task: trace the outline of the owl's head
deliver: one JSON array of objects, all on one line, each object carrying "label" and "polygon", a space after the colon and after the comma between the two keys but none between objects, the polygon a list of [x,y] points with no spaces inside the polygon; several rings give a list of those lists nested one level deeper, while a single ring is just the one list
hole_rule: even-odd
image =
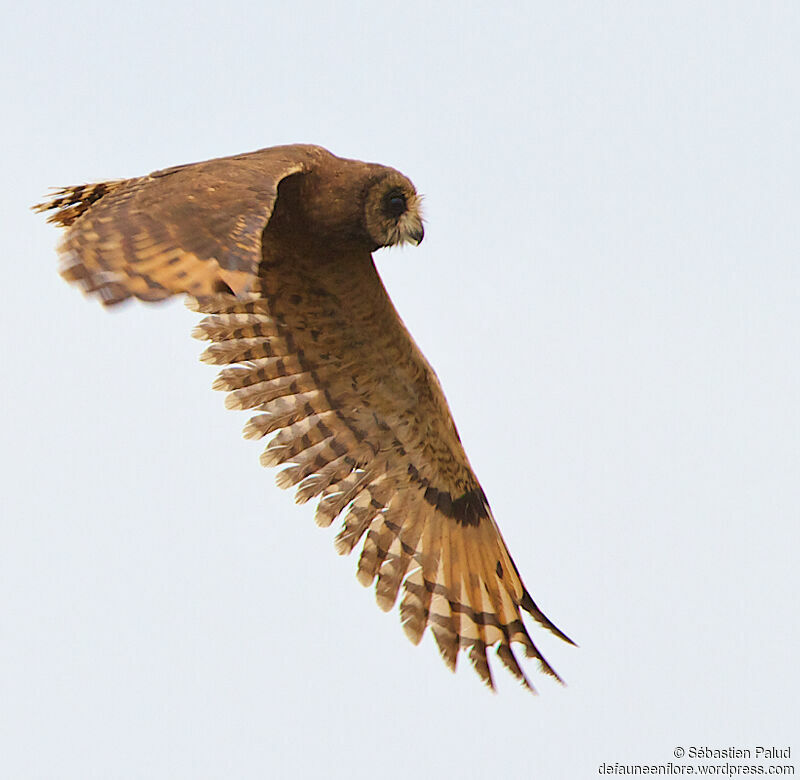
[{"label": "owl's head", "polygon": [[421,198],[410,181],[397,171],[389,170],[371,185],[367,193],[365,203],[365,223],[369,236],[375,243],[376,248],[401,245],[407,242],[418,246],[424,236],[423,220],[421,210]]}]

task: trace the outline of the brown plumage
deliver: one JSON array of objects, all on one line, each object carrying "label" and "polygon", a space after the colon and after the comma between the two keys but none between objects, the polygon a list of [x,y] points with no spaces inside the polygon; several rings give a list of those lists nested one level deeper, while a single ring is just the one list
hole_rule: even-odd
[{"label": "brown plumage", "polygon": [[213,387],[227,392],[226,406],[257,411],[243,431],[248,439],[274,434],[260,459],[265,466],[285,466],[276,479],[282,488],[294,486],[298,503],[317,498],[316,521],[325,527],[343,514],[336,550],[348,554],[363,540],[357,575],[364,586],[375,582],[378,606],[389,611],[402,591],[400,617],[409,639],[418,644],[428,624],[448,665],[453,669],[462,647],[485,682],[494,687],[485,651],[494,645],[502,662],[527,687],[531,687],[511,647],[515,642],[549,674],[559,679],[532,641],[522,619],[521,609],[567,642],[571,641],[540,612],[522,583],[464,451],[436,375],[402,323],[377,274],[370,253],[383,246],[421,241],[423,234],[419,197],[409,179],[391,168],[336,157],[318,146],[294,145],[172,168],[140,178],[65,188],[35,209],[53,211],[48,219],[68,229],[59,248],[62,276],[110,305],[131,297],[154,302],[182,292],[190,295],[188,306],[205,315],[193,335],[211,342],[201,359],[224,367]]}]

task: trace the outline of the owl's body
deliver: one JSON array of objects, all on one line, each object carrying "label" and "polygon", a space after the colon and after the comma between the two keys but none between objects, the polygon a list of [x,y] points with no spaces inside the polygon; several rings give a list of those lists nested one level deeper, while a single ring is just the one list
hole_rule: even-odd
[{"label": "owl's body", "polygon": [[378,247],[423,239],[419,197],[409,179],[389,167],[337,158],[318,146],[281,147],[169,169],[140,178],[65,189],[37,209],[56,209],[50,219],[68,228],[60,248],[63,275],[110,305],[132,296],[151,302],[179,293],[190,294],[189,306],[207,315],[193,335],[212,342],[201,359],[225,367],[213,387],[228,391],[226,406],[259,412],[245,426],[245,436],[256,439],[277,431],[262,456],[263,465],[288,465],[277,477],[280,487],[296,486],[298,502],[318,498],[316,520],[324,526],[345,515],[336,550],[347,554],[363,539],[357,578],[366,586],[375,581],[379,606],[390,610],[402,589],[401,618],[409,638],[418,643],[429,624],[443,656],[452,669],[463,646],[484,681],[493,685],[485,649],[496,644],[502,661],[526,686],[530,686],[510,647],[516,642],[550,674],[558,677],[535,647],[521,619],[521,608],[561,638],[570,641],[538,609],[522,583],[464,451],[437,378],[398,316],[375,269],[371,254]]}]

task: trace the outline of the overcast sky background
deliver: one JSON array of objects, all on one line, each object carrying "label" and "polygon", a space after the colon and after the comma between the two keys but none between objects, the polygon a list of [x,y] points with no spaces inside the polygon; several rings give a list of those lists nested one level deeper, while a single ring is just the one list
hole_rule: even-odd
[{"label": "overcast sky background", "polygon": [[[675,746],[800,746],[798,738],[798,521],[800,517],[800,227],[800,6],[792,2],[442,3],[54,3],[6,6],[3,52],[2,192],[4,260],[0,585],[0,775],[11,778],[193,779],[285,776],[593,778],[601,762],[669,763]],[[384,616],[354,577],[356,558],[340,559],[333,550],[334,529],[321,530],[258,463],[259,444],[239,440],[246,415],[226,411],[189,332],[197,318],[179,303],[106,312],[66,285],[56,274],[56,230],[27,209],[53,186],[138,175],[161,167],[290,142],[320,143],[340,155],[393,164],[425,193],[426,237],[421,247],[379,252],[377,264],[395,304],[442,381],[469,455],[528,588],[544,611],[581,645],[575,650],[532,625],[534,639],[569,685],[564,689],[527,666],[541,696],[527,695],[496,662],[497,696],[486,691],[466,662],[455,676],[446,671],[430,636],[416,649],[406,640],[396,611]]]}]

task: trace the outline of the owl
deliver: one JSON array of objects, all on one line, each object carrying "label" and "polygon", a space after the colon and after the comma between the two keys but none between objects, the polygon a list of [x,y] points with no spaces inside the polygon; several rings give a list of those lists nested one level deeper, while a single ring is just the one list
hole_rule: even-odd
[{"label": "owl", "polygon": [[437,377],[404,325],[375,270],[372,253],[383,247],[420,243],[424,235],[420,198],[409,179],[390,167],[337,157],[317,145],[290,145],[165,169],[142,177],[64,188],[36,208],[66,230],[58,249],[62,276],[109,307],[132,297],[149,303],[185,293],[188,307],[204,315],[192,335],[210,343],[200,359],[222,368],[212,387],[227,393],[225,406],[254,413],[243,429],[246,439],[270,438],[260,459],[264,466],[279,466],[277,485],[296,489],[296,502],[316,501],[315,519],[321,527],[342,519],[334,547],[342,555],[360,547],[356,578],[366,587],[374,584],[378,606],[389,611],[399,599],[400,620],[409,639],[418,644],[428,626],[446,663],[453,670],[462,648],[484,683],[495,688],[486,650],[493,647],[502,664],[526,687],[533,690],[514,650],[537,660],[542,671],[561,680],[536,647],[523,620],[523,612],[566,642],[573,642],[542,613],[524,585],[466,455]]}]

